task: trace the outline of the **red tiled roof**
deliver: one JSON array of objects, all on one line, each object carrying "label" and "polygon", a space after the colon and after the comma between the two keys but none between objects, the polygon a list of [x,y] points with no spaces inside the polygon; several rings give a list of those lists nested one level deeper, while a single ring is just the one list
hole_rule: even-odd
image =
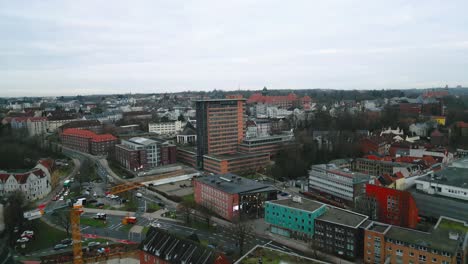
[{"label": "red tiled roof", "polygon": [[85,138],[90,138],[93,142],[97,142],[108,141],[116,140],[118,139],[114,136],[110,134],[105,134],[99,135],[94,133],[94,132],[87,130],[80,129],[74,128],[67,128],[69,129],[65,129],[62,133],[62,135],[75,136]]}]

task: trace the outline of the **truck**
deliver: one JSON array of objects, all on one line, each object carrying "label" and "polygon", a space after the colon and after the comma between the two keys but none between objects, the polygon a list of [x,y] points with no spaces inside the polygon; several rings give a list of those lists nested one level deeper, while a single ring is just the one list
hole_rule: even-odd
[{"label": "truck", "polygon": [[71,183],[73,183],[69,180],[65,180],[63,184],[63,187],[68,188],[72,187],[71,186]]},{"label": "truck", "polygon": [[130,224],[136,224],[137,220],[137,219],[138,218],[134,217],[127,216],[122,219],[122,223],[123,225]]}]

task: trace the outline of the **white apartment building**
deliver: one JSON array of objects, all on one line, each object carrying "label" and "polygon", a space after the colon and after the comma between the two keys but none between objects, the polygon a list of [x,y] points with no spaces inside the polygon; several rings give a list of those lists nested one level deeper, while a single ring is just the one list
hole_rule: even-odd
[{"label": "white apartment building", "polygon": [[31,170],[25,173],[16,173],[0,172],[0,195],[4,196],[14,191],[19,190],[23,192],[28,200],[34,200],[43,198],[51,192],[51,175],[49,169],[43,165],[39,163]]},{"label": "white apartment building", "polygon": [[152,123],[148,124],[148,129],[150,133],[165,134],[174,134],[179,132],[182,131],[182,122],[180,121],[175,121],[173,122],[172,122]]},{"label": "white apartment building", "polygon": [[365,184],[369,182],[371,178],[369,175],[360,173],[352,172],[347,169],[341,169],[334,164],[320,164],[318,165],[313,165],[309,173],[309,190],[321,194],[330,195],[346,202],[354,202],[354,198],[365,191]]}]

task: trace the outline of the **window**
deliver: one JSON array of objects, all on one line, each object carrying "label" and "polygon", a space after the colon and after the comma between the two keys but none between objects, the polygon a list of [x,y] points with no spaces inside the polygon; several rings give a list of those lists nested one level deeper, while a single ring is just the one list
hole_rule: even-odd
[{"label": "window", "polygon": [[399,256],[403,256],[403,251],[401,249],[397,249],[396,251],[396,255]]},{"label": "window", "polygon": [[414,252],[411,252],[409,253],[412,258],[414,256]]},{"label": "window", "polygon": [[418,257],[419,261],[421,261],[425,262],[426,260],[426,256],[424,255],[419,255],[419,259]]},{"label": "window", "polygon": [[432,262],[437,262],[437,258],[432,258]]}]

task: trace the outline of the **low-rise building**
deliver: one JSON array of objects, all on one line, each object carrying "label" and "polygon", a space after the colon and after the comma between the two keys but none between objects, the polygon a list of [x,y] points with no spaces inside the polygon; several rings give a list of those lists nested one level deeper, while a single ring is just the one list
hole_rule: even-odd
[{"label": "low-rise building", "polygon": [[172,234],[165,230],[151,226],[144,239],[140,245],[139,249],[140,263],[147,264],[181,264],[185,263],[202,264],[228,264],[228,261],[224,255],[193,240],[188,238],[181,238]]},{"label": "low-rise building", "polygon": [[51,192],[52,189],[51,184],[51,172],[50,168],[46,167],[43,163],[39,162],[33,169],[27,172],[21,173],[16,173],[0,172],[0,196],[5,196],[15,191],[20,191],[24,193],[26,199],[31,200],[41,199]]},{"label": "low-rise building", "polygon": [[293,197],[293,198],[271,201],[267,201],[265,205],[265,222],[270,224],[270,232],[290,238],[303,240],[307,242],[313,238],[315,229],[315,218],[323,214],[326,209],[326,205],[318,202],[300,197]]},{"label": "low-rise building", "polygon": [[177,150],[177,161],[183,163],[192,167],[196,167],[196,160],[197,162],[196,154],[196,150],[193,148],[186,148],[178,147]]},{"label": "low-rise building", "polygon": [[181,132],[177,134],[177,142],[178,144],[187,145],[194,145],[196,144],[197,136],[196,128],[189,122],[187,122],[184,128]]},{"label": "low-rise building", "polygon": [[82,152],[89,153],[95,155],[108,155],[109,153],[113,153],[115,146],[118,141],[117,138],[110,134],[97,134],[91,131],[82,129],[73,128],[69,128],[64,130],[60,135],[63,146],[71,148]]},{"label": "low-rise building", "polygon": [[365,184],[369,183],[372,179],[370,175],[357,172],[352,172],[347,169],[341,169],[334,164],[320,164],[316,165],[312,165],[311,169],[309,172],[309,191],[315,192],[321,195],[329,196],[337,201],[353,205],[356,197],[365,193]]},{"label": "low-rise building", "polygon": [[214,212],[225,219],[232,221],[242,218],[251,216],[256,217],[263,217],[265,201],[276,199],[277,193],[276,189],[268,185],[245,178],[239,176],[234,174],[222,174],[220,175],[212,175],[194,178],[193,182],[194,188],[194,198],[196,203]]},{"label": "low-rise building", "polygon": [[468,222],[445,217],[441,217],[433,228],[428,232],[426,232],[373,222],[369,222],[364,228],[364,263],[441,263],[443,264],[454,263],[460,264],[465,263],[467,257],[468,235]]},{"label": "low-rise building", "polygon": [[418,165],[416,164],[397,162],[381,160],[365,158],[356,158],[352,164],[352,170],[358,172],[364,173],[376,176],[380,176],[386,174],[392,175],[398,172],[400,172],[406,177],[412,176],[420,171]]},{"label": "low-rise building", "polygon": [[292,133],[282,133],[284,134],[270,136],[258,137],[253,137],[244,139],[242,143],[239,146],[239,152],[252,153],[268,153],[272,156],[277,155],[278,151],[286,147],[291,146],[294,138]]},{"label": "low-rise building", "polygon": [[165,134],[175,134],[181,131],[182,131],[182,122],[180,121],[174,121],[172,122],[150,123],[148,125],[148,130],[150,133]]},{"label": "low-rise building", "polygon": [[314,243],[319,250],[347,259],[354,259],[358,258],[362,255],[363,235],[364,231],[361,227],[362,224],[367,221],[368,217],[354,212],[330,206],[327,206],[325,211],[315,219],[315,224]]},{"label": "low-rise building", "polygon": [[417,179],[415,181],[416,185],[416,189],[422,192],[432,195],[437,195],[442,196],[468,201],[468,168],[448,167],[444,169]]},{"label": "low-rise building", "polygon": [[270,153],[234,153],[232,154],[212,154],[203,156],[204,169],[205,171],[217,174],[232,173],[238,173],[243,174],[248,173],[257,172],[265,168],[270,162]]}]

